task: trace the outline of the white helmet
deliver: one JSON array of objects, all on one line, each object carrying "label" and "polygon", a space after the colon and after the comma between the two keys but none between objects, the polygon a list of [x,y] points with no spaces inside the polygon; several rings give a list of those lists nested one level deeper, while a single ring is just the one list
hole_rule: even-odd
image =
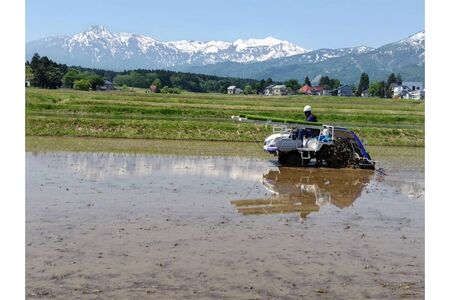
[{"label": "white helmet", "polygon": [[311,112],[312,111],[312,107],[308,105],[307,104],[304,108],[304,112]]}]

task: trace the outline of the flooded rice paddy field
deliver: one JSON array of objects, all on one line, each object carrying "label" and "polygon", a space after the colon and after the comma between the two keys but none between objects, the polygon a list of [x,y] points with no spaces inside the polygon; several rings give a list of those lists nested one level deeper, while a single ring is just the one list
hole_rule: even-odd
[{"label": "flooded rice paddy field", "polygon": [[[181,143],[153,142],[167,153],[153,153],[137,141],[117,141],[116,145],[129,143],[134,153],[119,153],[113,146],[84,152],[72,152],[59,148],[36,148],[31,140],[27,140],[26,167],[26,298],[97,299],[272,299],[299,299],[424,298],[424,161],[422,148],[370,148],[372,156],[384,170],[375,171],[345,169],[279,168],[271,155],[249,155],[258,151],[255,145],[247,145],[242,156],[231,156],[234,144],[190,144],[183,153]],[[221,156],[205,155],[205,148],[218,150]],[[84,139],[75,139],[72,143],[84,144]],[[147,153],[137,151],[139,147],[147,149]]]}]

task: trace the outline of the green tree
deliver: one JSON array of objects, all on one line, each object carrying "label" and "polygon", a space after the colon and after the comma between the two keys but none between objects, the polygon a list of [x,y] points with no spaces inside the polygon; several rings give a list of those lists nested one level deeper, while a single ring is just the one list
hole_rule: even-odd
[{"label": "green tree", "polygon": [[181,90],[177,88],[171,87],[173,88],[167,87],[169,86],[164,86],[160,91],[160,93],[167,94],[180,94],[181,92]]},{"label": "green tree", "polygon": [[41,57],[35,52],[29,65],[33,74],[33,78],[32,82],[34,86],[45,88],[59,88],[62,84],[62,78],[67,69],[66,65],[57,64],[46,57],[46,56]]},{"label": "green tree", "polygon": [[45,81],[46,83],[45,74],[45,69],[43,65],[41,63],[41,59],[38,53],[35,53],[32,58],[30,65],[32,71],[34,75],[32,82],[33,85],[39,87],[45,87]]},{"label": "green tree", "polygon": [[149,86],[151,81],[148,80],[144,73],[133,71],[128,75],[129,77],[129,83],[131,87],[136,87],[145,88]]},{"label": "green tree", "polygon": [[311,88],[311,82],[308,76],[306,76],[304,82],[304,84],[310,86]]},{"label": "green tree", "polygon": [[397,81],[398,85],[402,85],[402,78],[400,73],[398,73],[397,76]]},{"label": "green tree", "polygon": [[386,97],[385,90],[385,81],[380,81],[379,86],[379,91],[378,93],[380,98],[384,98]]},{"label": "green tree", "polygon": [[369,77],[367,73],[363,72],[360,77],[360,81],[355,94],[357,95],[355,96],[361,96],[363,92],[367,90],[368,89],[370,84],[369,79]]},{"label": "green tree", "polygon": [[332,80],[331,78],[329,82],[329,86],[331,89],[335,89],[341,86],[341,84],[340,80],[332,78]]},{"label": "green tree", "polygon": [[90,86],[90,84],[89,80],[85,79],[79,79],[74,82],[74,89],[79,90],[85,91],[89,90]]},{"label": "green tree", "polygon": [[294,79],[291,79],[287,81],[286,80],[285,84],[287,88],[291,88],[291,90],[296,91],[300,88],[300,84],[299,84],[298,80]]},{"label": "green tree", "polygon": [[392,98],[393,92],[393,90],[391,88],[391,84],[397,84],[398,82],[397,78],[394,73],[391,73],[388,78],[386,84],[385,89],[385,93],[386,97],[391,98]]},{"label": "green tree", "polygon": [[73,88],[74,82],[77,80],[81,79],[81,75],[79,71],[75,69],[71,68],[72,69],[69,69],[63,77],[62,82],[63,80],[63,86],[69,88]]},{"label": "green tree", "polygon": [[158,89],[161,88],[161,80],[158,78],[157,78],[152,82],[153,86],[154,84]]},{"label": "green tree", "polygon": [[25,69],[25,80],[28,81],[32,82],[34,78],[34,76],[31,66],[28,64],[26,64]]},{"label": "green tree", "polygon": [[160,91],[160,93],[167,94],[169,93],[169,87],[168,86],[164,86]]},{"label": "green tree", "polygon": [[55,65],[50,65],[45,69],[45,73],[46,87],[54,89],[54,88],[58,88],[61,87],[62,83],[62,79],[63,75],[60,69]]},{"label": "green tree", "polygon": [[375,96],[377,97],[384,98],[385,96],[385,83],[384,81],[380,81],[378,82],[373,82],[369,87],[369,92],[371,96]]},{"label": "green tree", "polygon": [[146,74],[145,72],[146,83],[146,87],[150,87],[148,86],[157,78],[157,74],[154,72],[147,72]]},{"label": "green tree", "polygon": [[104,85],[105,81],[104,80],[101,76],[93,74],[94,75],[91,75],[86,78],[89,82],[90,83],[90,87],[94,90],[95,90],[99,87]]},{"label": "green tree", "polygon": [[122,86],[125,85],[129,86],[130,84],[130,76],[127,74],[117,74],[113,79],[113,83],[118,86]]},{"label": "green tree", "polygon": [[244,94],[253,94],[255,93],[251,85],[246,85],[244,88]]},{"label": "green tree", "polygon": [[320,86],[325,88],[330,86],[330,78],[327,76],[323,76],[320,78],[319,85]]}]

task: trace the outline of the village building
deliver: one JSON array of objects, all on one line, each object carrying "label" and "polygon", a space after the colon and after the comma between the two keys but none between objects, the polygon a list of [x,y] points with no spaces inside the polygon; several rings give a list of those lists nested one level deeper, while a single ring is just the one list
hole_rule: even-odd
[{"label": "village building", "polygon": [[264,95],[268,96],[272,96],[273,94],[273,88],[275,85],[276,84],[272,84],[268,86],[264,89]]},{"label": "village building", "polygon": [[416,90],[407,92],[403,98],[406,99],[419,100],[423,100],[425,97],[425,89],[421,90]]},{"label": "village building", "polygon": [[332,95],[337,96],[352,96],[353,94],[352,87],[348,85],[343,85],[338,88],[333,90],[332,93]]},{"label": "village building", "polygon": [[244,91],[242,89],[237,87],[233,85],[227,88],[227,93],[230,94],[240,94]]},{"label": "village building", "polygon": [[323,89],[322,94],[324,96],[332,96],[332,94],[333,90],[331,89]]},{"label": "village building", "polygon": [[324,90],[325,89],[321,86],[313,86],[313,87],[306,85],[305,85],[298,90],[300,94],[311,95],[322,95]]},{"label": "village building", "polygon": [[324,88],[321,86],[313,86],[313,90],[312,91],[313,95],[322,95]]},{"label": "village building", "polygon": [[105,80],[104,83],[104,85],[100,86],[100,90],[104,91],[107,90],[115,90],[114,84],[111,82],[107,80]]},{"label": "village building", "polygon": [[305,85],[299,89],[299,93],[307,95],[311,95],[313,93],[313,89],[312,87],[308,85]]},{"label": "village building", "polygon": [[287,95],[287,90],[286,85],[275,85],[272,89],[273,95],[277,96],[286,95]]},{"label": "village building", "polygon": [[404,82],[400,85],[394,86],[392,92],[392,98],[411,99],[424,99],[425,93],[423,87],[423,83],[419,82]]},{"label": "village building", "polygon": [[227,93],[230,94],[234,94],[236,89],[236,86],[232,85],[231,87],[230,85],[227,89]]},{"label": "village building", "polygon": [[361,94],[361,97],[365,98],[370,97],[370,94],[368,90],[364,90]]},{"label": "village building", "polygon": [[404,81],[406,82],[402,82],[402,86],[408,87],[411,91],[419,90],[423,90],[423,83],[421,82],[408,82]]},{"label": "village building", "polygon": [[157,85],[153,84],[151,84],[149,88],[151,92],[155,93],[158,92],[158,88]]}]

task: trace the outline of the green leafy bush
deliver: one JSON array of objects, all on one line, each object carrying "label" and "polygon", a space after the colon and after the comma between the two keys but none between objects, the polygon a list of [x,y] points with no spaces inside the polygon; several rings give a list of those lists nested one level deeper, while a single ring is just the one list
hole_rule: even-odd
[{"label": "green leafy bush", "polygon": [[78,90],[87,91],[88,91],[90,87],[90,83],[89,80],[85,79],[81,79],[79,80],[75,80],[74,85],[74,89]]}]

